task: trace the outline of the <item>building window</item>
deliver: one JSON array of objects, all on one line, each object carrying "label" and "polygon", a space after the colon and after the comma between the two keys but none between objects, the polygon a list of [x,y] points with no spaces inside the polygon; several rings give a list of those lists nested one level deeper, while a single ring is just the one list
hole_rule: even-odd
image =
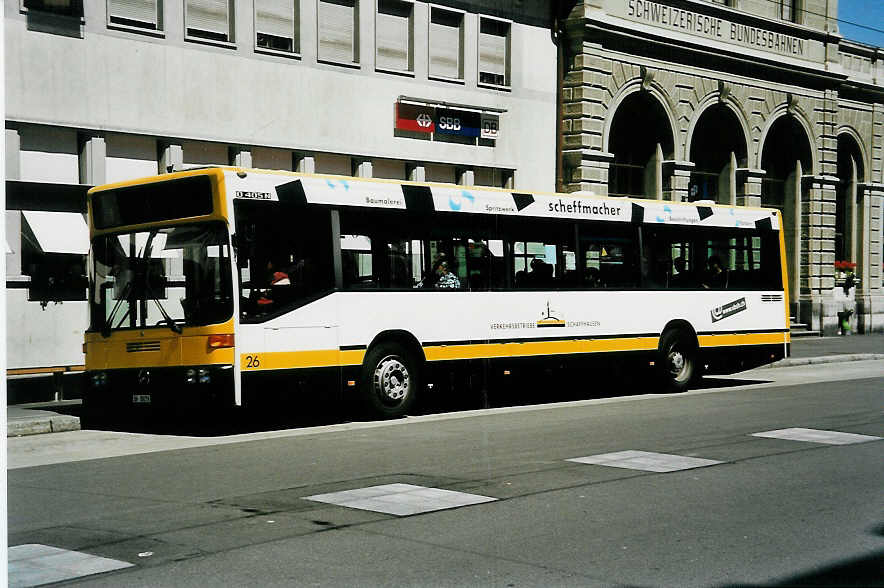
[{"label": "building window", "polygon": [[233,14],[229,0],[185,0],[185,23],[187,36],[223,42],[229,42],[233,40],[232,29]]},{"label": "building window", "polygon": [[51,13],[65,16],[80,17],[84,16],[83,7],[83,0],[23,0],[23,7],[28,10],[32,10]]},{"label": "building window", "polygon": [[108,23],[112,25],[118,25],[158,31],[162,29],[162,0],[108,0],[107,8],[108,12]]},{"label": "building window", "polygon": [[463,13],[450,11],[432,6],[429,28],[429,75],[433,77],[458,80],[463,80],[463,61],[464,17]]},{"label": "building window", "polygon": [[376,23],[376,67],[380,69],[413,72],[413,4],[399,0],[378,0]]},{"label": "building window", "polygon": [[358,43],[358,0],[319,0],[318,21],[318,60],[348,64],[359,64]]},{"label": "building window", "polygon": [[510,86],[509,66],[510,34],[511,26],[508,22],[482,17],[480,21],[479,46],[479,83],[500,86]]},{"label": "building window", "polygon": [[798,4],[798,0],[779,0],[780,8],[780,17],[781,19],[793,22],[799,22],[799,16],[800,10]]},{"label": "building window", "polygon": [[255,0],[255,17],[256,47],[292,53],[300,53],[299,24],[299,0]]}]

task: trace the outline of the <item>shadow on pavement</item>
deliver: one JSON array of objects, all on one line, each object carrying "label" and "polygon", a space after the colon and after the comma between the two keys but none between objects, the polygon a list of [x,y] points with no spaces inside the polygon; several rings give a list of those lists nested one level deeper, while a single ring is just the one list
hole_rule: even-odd
[{"label": "shadow on pavement", "polygon": [[884,587],[884,552],[865,557],[858,558],[827,567],[823,567],[776,582],[762,585],[742,584],[734,584],[725,586],[721,588],[753,588],[757,586],[774,587],[840,587],[861,588]]},{"label": "shadow on pavement", "polygon": [[[644,373],[630,373],[614,370],[573,371],[558,369],[538,369],[500,378],[494,381],[485,381],[479,376],[459,375],[443,385],[437,385],[423,393],[413,415],[425,415],[489,408],[537,405],[581,400],[658,393],[658,388]],[[153,434],[197,436],[219,436],[317,426],[376,419],[362,416],[354,410],[355,399],[339,398],[308,402],[302,399],[288,403],[249,409],[241,408],[223,412],[215,411],[163,414],[142,408],[109,415],[100,422],[90,420],[79,405],[60,408],[59,412],[81,416],[81,428]],[[692,389],[706,389],[718,387],[736,387],[766,382],[761,380],[708,377],[700,380]]]}]

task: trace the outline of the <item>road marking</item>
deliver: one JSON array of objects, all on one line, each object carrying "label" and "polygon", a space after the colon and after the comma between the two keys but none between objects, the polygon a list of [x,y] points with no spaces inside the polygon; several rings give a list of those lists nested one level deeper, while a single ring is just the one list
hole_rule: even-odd
[{"label": "road marking", "polygon": [[91,575],[132,567],[131,563],[101,557],[85,553],[39,544],[26,544],[10,547],[8,551],[8,578],[10,587],[28,587],[69,580]]},{"label": "road marking", "polygon": [[833,445],[842,445],[860,443],[881,440],[882,437],[832,431],[803,428],[790,428],[756,433],[751,434],[752,436],[770,438],[818,443]]},{"label": "road marking", "polygon": [[401,516],[417,514],[494,501],[498,499],[484,496],[407,484],[389,484],[305,497],[306,500],[332,504],[351,508]]},{"label": "road marking", "polygon": [[632,450],[567,459],[566,461],[587,464],[598,465],[655,472],[670,472],[719,464],[724,462],[713,460],[675,455]]}]

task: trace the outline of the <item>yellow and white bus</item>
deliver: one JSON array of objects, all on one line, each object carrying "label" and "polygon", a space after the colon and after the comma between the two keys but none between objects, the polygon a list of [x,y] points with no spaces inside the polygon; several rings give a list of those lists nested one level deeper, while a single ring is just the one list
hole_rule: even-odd
[{"label": "yellow and white bus", "polygon": [[480,367],[490,378],[534,368],[538,359],[552,363],[621,359],[652,367],[659,391],[685,391],[700,373],[730,373],[786,357],[790,345],[782,222],[777,210],[643,200],[519,192],[499,189],[212,167],[97,187],[88,196],[90,240],[90,327],[86,334],[87,408],[140,405],[242,406],[282,397],[295,401],[338,392],[385,418],[407,414],[419,397],[461,366]]}]

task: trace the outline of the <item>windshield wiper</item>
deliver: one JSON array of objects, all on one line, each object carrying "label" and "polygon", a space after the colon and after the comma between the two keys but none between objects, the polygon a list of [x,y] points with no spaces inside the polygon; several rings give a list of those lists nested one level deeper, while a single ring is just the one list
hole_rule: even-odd
[{"label": "windshield wiper", "polygon": [[[105,338],[109,337],[112,329],[113,319],[120,307],[123,301],[127,300],[132,286],[132,281],[126,283],[123,291],[117,301],[101,330],[101,335]],[[127,315],[128,317],[128,311],[123,318],[124,320]]]},{"label": "windshield wiper", "polygon": [[[145,272],[144,284],[146,293],[156,305],[162,315],[164,320],[175,334],[180,334],[182,331],[181,327],[170,316],[159,301],[158,297],[154,293],[150,285],[150,272],[148,268]],[[142,253],[142,258],[147,265],[148,255],[152,248],[153,241],[160,229],[155,229],[151,231]]]}]

